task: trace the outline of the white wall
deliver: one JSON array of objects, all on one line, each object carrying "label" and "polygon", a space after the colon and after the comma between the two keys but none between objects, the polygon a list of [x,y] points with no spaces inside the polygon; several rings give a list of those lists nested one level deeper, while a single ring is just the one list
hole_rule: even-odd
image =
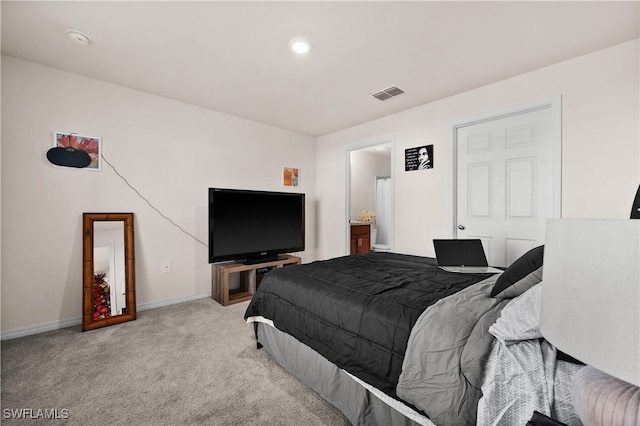
[{"label": "white wall", "polygon": [[[135,213],[136,272],[138,305],[142,307],[206,295],[210,290],[210,272],[206,249],[155,213],[105,164],[101,172],[53,168],[44,155],[52,145],[52,131],[61,131],[102,137],[104,154],[139,191],[166,215],[203,242],[207,239],[206,190],[209,186],[280,190],[282,165],[301,167],[301,191],[307,194],[307,251],[301,255],[307,261],[344,254],[346,229],[345,194],[346,148],[391,135],[395,136],[395,245],[396,251],[433,256],[430,239],[446,235],[451,209],[451,176],[450,123],[468,117],[561,94],[563,118],[563,217],[628,217],[640,177],[638,40],[636,40],[318,138],[310,137],[8,57],[2,56],[1,234],[2,335],[80,322],[82,264],[81,212],[120,211]],[[404,172],[404,149],[434,143],[435,168],[428,173]],[[160,272],[162,259],[172,260],[173,273]]]},{"label": "white wall", "polygon": [[[223,187],[287,191],[282,186],[282,165],[301,168],[301,186],[294,190],[307,193],[307,251],[301,254],[306,261],[314,259],[315,235],[315,140],[311,137],[136,91],[10,57],[2,56],[2,231],[2,332],[63,325],[80,321],[82,298],[82,212],[133,212],[135,216],[136,293],[139,309],[174,301],[207,295],[211,288],[207,249],[157,214],[104,163],[101,172],[55,167],[46,160],[46,151],[53,146],[53,131],[71,132],[102,138],[104,155],[131,184],[165,215],[203,242],[207,242],[207,187]],[[171,259],[173,273],[161,273],[162,259]]]},{"label": "white wall", "polygon": [[[345,148],[386,135],[395,135],[395,251],[433,257],[432,238],[449,236],[448,225],[452,213],[451,202],[452,168],[451,123],[469,117],[562,94],[562,156],[562,213],[564,217],[628,218],[634,195],[640,181],[639,90],[639,42],[636,40],[424,105],[374,121],[320,137],[317,141],[317,180],[316,195],[320,201],[318,212],[318,258],[328,258],[344,254],[345,222],[344,168]],[[435,168],[426,173],[403,172],[404,149],[428,144],[434,144]],[[424,84],[438,84],[427,80]]]}]

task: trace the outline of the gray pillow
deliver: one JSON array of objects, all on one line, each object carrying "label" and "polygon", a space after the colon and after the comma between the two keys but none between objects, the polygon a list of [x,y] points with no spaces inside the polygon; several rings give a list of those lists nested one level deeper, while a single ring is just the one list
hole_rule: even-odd
[{"label": "gray pillow", "polygon": [[522,294],[527,290],[542,281],[544,244],[530,250],[519,258],[504,272],[499,276],[495,283],[491,293],[491,297],[501,299],[509,299],[514,298]]}]

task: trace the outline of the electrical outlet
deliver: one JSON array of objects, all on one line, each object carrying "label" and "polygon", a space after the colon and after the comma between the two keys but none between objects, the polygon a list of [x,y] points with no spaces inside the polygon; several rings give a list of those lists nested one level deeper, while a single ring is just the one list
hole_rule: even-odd
[{"label": "electrical outlet", "polygon": [[171,272],[171,261],[170,259],[166,259],[162,261],[162,268],[161,266],[162,272],[168,273],[166,272]]}]

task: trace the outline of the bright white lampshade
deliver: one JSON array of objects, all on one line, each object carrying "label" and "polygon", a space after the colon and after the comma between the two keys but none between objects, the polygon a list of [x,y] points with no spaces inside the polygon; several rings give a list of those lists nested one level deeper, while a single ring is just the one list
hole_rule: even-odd
[{"label": "bright white lampshade", "polygon": [[543,336],[560,350],[601,371],[635,385],[640,385],[640,220],[576,219],[552,219],[547,222],[542,288],[541,331]]}]

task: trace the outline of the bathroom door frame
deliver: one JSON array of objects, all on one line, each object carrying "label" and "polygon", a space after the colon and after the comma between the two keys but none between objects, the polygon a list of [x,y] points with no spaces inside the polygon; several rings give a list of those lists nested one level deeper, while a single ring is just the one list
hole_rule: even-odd
[{"label": "bathroom door frame", "polygon": [[393,252],[394,246],[395,224],[395,165],[396,161],[395,154],[395,135],[390,135],[359,142],[345,147],[345,198],[344,203],[345,207],[344,234],[344,254],[350,254],[350,228],[349,223],[351,215],[350,209],[351,191],[351,168],[350,164],[351,152],[382,145],[390,145],[390,175],[392,182],[390,193],[390,197],[391,209],[389,221],[389,239],[388,244]]}]

